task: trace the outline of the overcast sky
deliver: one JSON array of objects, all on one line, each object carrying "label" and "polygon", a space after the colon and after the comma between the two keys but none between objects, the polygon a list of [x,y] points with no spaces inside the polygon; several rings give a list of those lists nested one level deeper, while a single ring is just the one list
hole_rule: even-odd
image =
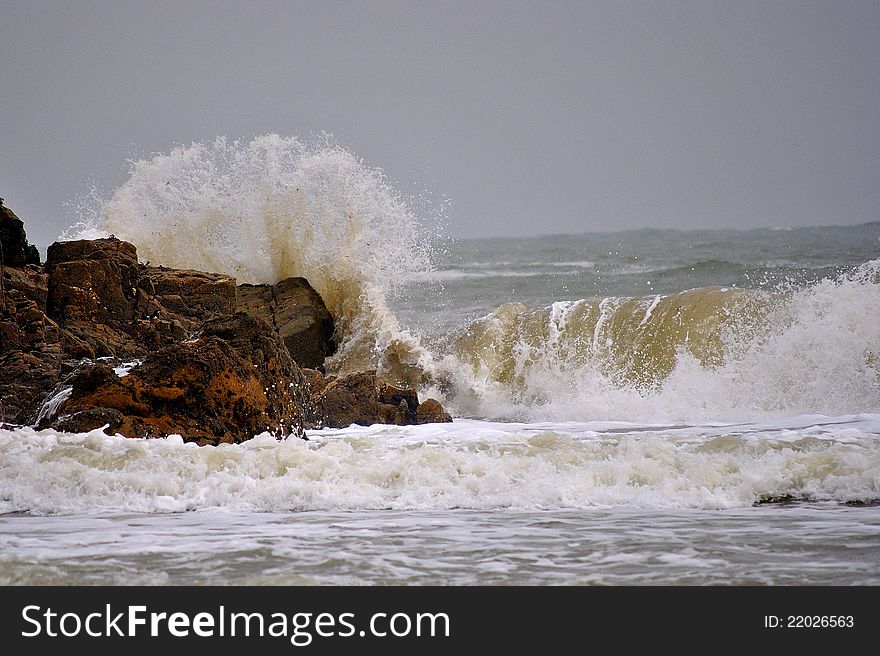
[{"label": "overcast sky", "polygon": [[385,172],[406,194],[428,188],[436,199],[451,198],[450,232],[462,236],[516,235],[643,227],[751,227],[856,223],[880,219],[880,2],[735,1],[641,2],[440,2],[192,2],[56,2],[0,0],[0,196],[26,223],[32,241],[45,248],[72,220],[68,203],[95,185],[107,194],[127,178],[128,160],[219,135],[240,138],[273,132],[307,138],[324,131]]}]

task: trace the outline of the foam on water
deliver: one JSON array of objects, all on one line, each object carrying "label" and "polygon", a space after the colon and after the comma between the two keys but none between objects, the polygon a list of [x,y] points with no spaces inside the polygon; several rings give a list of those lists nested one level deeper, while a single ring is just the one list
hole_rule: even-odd
[{"label": "foam on water", "polygon": [[[268,135],[246,143],[223,140],[181,148],[134,163],[131,178],[115,192],[89,226],[80,226],[80,236],[94,236],[96,228],[136,243],[141,259],[157,264],[225,272],[244,282],[272,283],[291,275],[306,276],[321,294],[337,322],[340,350],[326,365],[333,372],[373,367],[393,382],[410,384],[445,401],[457,415],[509,420],[733,421],[817,412],[836,414],[880,410],[880,307],[879,260],[870,261],[854,271],[782,293],[712,286],[651,296],[612,296],[557,302],[543,308],[511,303],[452,335],[424,337],[400,324],[387,300],[414,281],[474,276],[473,281],[540,277],[544,274],[516,269],[535,261],[555,262],[521,244],[510,251],[525,259],[510,259],[432,273],[428,233],[407,202],[391,188],[382,173],[339,146]],[[571,254],[556,263],[590,269],[595,261],[572,259]],[[717,256],[699,261],[718,264]]]},{"label": "foam on water", "polygon": [[500,419],[553,420],[628,419],[638,421],[733,421],[820,412],[834,414],[880,409],[880,260],[874,260],[847,274],[783,294],[726,288],[703,288],[667,295],[590,299],[533,309],[519,303],[508,304],[464,329],[450,341],[453,354],[431,363],[438,382],[432,392],[444,397],[459,414]]},{"label": "foam on water", "polygon": [[510,424],[461,420],[452,425],[405,427],[380,426],[311,432],[311,442],[294,439],[279,442],[267,434],[239,445],[202,448],[175,438],[148,440],[106,436],[100,430],[78,435],[28,429],[0,430],[0,512],[76,513],[105,511],[172,512],[215,507],[243,511],[338,510],[396,509],[400,510],[479,509],[549,509],[620,505],[665,508],[740,508],[761,500],[785,498],[844,501],[876,501],[880,496],[880,414],[830,418],[813,416],[776,423],[687,427],[640,426],[620,423]]}]

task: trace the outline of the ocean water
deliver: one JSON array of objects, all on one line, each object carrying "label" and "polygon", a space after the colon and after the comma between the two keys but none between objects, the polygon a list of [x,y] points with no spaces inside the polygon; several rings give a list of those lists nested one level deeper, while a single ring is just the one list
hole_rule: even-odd
[{"label": "ocean water", "polygon": [[0,584],[765,584],[880,585],[880,223],[838,227],[710,231],[643,230],[584,234],[472,240],[439,239],[442,217],[397,194],[384,176],[341,147],[268,135],[243,144],[220,139],[135,162],[130,180],[73,228],[69,237],[112,233],[137,244],[142,261],[231,273],[243,282],[273,282],[293,274],[310,278],[337,319],[341,349],[326,365],[335,372],[375,366],[384,378],[443,401],[456,419],[452,424],[407,427],[375,426],[309,432],[309,441],[258,436],[243,444],[201,449],[173,437],[152,440],[19,429],[0,432]]}]

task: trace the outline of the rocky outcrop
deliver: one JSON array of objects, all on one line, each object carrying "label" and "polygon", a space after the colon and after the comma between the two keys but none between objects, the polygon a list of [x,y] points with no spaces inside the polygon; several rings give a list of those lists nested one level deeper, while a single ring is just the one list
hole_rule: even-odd
[{"label": "rocky outcrop", "polygon": [[141,265],[139,269],[138,288],[139,292],[137,313],[140,318],[153,320],[171,319],[179,321],[188,328],[194,328],[209,320],[230,315],[236,311],[236,279],[224,275],[190,270],[182,270]]},{"label": "rocky outcrop", "polygon": [[71,395],[58,406],[55,416],[44,419],[43,425],[66,431],[87,431],[107,425],[106,431],[133,437],[152,437],[179,434],[187,441],[208,444],[240,442],[266,431],[280,438],[303,434],[303,408],[308,390],[297,367],[274,332],[262,322],[241,313],[230,318],[213,320],[206,323],[197,339],[178,343],[146,356],[144,361],[120,377],[111,365],[98,362],[82,366],[71,379]]},{"label": "rocky outcrop", "polygon": [[[48,276],[40,266],[29,265],[21,268],[14,268],[4,267],[2,271],[2,287],[6,303],[12,304],[22,300],[32,300],[41,311],[45,311],[48,292]],[[0,302],[0,307],[4,306]]]},{"label": "rocky outcrop", "polygon": [[57,321],[78,320],[102,324],[127,322],[133,319],[137,299],[138,267],[136,247],[129,243],[113,238],[109,239],[57,242],[48,247],[46,269],[49,276],[48,287],[47,315]]},{"label": "rocky outcrop", "polygon": [[445,411],[441,404],[434,399],[427,399],[419,405],[416,412],[416,424],[441,423],[447,423],[453,421],[449,413]]},{"label": "rocky outcrop", "polygon": [[39,254],[35,246],[28,244],[23,222],[7,207],[0,202],[0,265],[7,267],[21,267],[31,264],[40,264]]},{"label": "rocky outcrop", "polygon": [[453,421],[436,400],[428,399],[420,404],[416,391],[399,388],[378,382],[375,370],[356,372],[338,377],[324,376],[319,371],[304,369],[303,374],[310,387],[310,400],[305,415],[306,428],[344,428],[353,424],[369,425],[378,423],[400,425]]},{"label": "rocky outcrop", "polygon": [[33,423],[44,401],[58,385],[61,377],[62,363],[63,358],[60,350],[49,347],[26,351],[18,350],[10,350],[0,355],[0,423],[19,425]]},{"label": "rocky outcrop", "polygon": [[[241,285],[226,275],[138,264],[135,245],[113,238],[55,243],[49,247],[46,265],[0,266],[0,424],[36,424],[66,431],[85,431],[97,428],[131,437],[151,437],[177,434],[200,445],[242,441],[267,431],[277,436],[304,435],[303,428],[378,423],[406,424],[445,420],[441,406],[430,400],[420,404],[414,391],[379,383],[373,370],[337,377],[325,376],[318,369],[335,349],[333,320],[319,295],[303,278],[290,278],[275,285]],[[28,244],[22,226],[20,234],[3,233],[5,249]],[[297,361],[316,369],[300,369]]]},{"label": "rocky outcrop", "polygon": [[285,343],[292,357],[300,366],[322,370],[325,358],[335,352],[334,331],[334,322],[322,299],[305,278],[295,277],[286,279],[274,285],[257,285],[243,284],[238,287],[237,309],[265,321],[276,330]]}]

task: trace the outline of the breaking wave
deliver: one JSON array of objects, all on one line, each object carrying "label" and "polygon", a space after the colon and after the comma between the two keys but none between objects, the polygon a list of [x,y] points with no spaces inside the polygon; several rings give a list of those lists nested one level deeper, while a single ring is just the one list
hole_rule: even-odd
[{"label": "breaking wave", "polygon": [[134,163],[131,178],[112,195],[90,226],[80,226],[80,235],[94,236],[96,229],[136,243],[141,259],[155,264],[224,272],[243,282],[272,283],[289,276],[305,276],[321,294],[336,320],[340,349],[326,365],[331,372],[376,367],[385,378],[417,386],[444,401],[457,415],[505,420],[731,421],[812,413],[841,414],[880,409],[880,260],[872,260],[854,271],[782,293],[713,286],[645,297],[584,298],[536,308],[513,302],[449,335],[421,335],[402,326],[388,306],[391,294],[406,292],[411,281],[462,275],[457,269],[432,275],[429,231],[406,200],[393,190],[383,174],[340,146],[269,135],[244,143],[219,138],[209,144],[195,144]]},{"label": "breaking wave", "polygon": [[267,134],[246,143],[219,138],[210,143],[181,147],[134,163],[131,176],[100,209],[99,216],[75,227],[67,236],[75,239],[112,234],[137,245],[140,259],[165,266],[220,272],[236,277],[239,283],[274,283],[291,276],[305,276],[320,294],[337,322],[341,346],[330,369],[383,368],[383,358],[394,351],[396,342],[414,342],[414,338],[403,330],[387,307],[387,296],[410,275],[430,268],[431,250],[411,207],[391,186],[381,170],[370,167],[352,153],[326,139],[313,143]]},{"label": "breaking wave", "polygon": [[740,426],[681,428],[584,424],[526,425],[462,420],[454,424],[407,427],[373,426],[321,431],[309,442],[292,439],[279,442],[268,433],[241,444],[205,448],[183,443],[179,437],[150,440],[108,436],[99,430],[76,435],[26,429],[0,432],[0,512],[68,513],[112,511],[175,512],[217,507],[240,511],[345,510],[390,509],[406,510],[583,508],[597,506],[712,508],[746,507],[761,501],[804,500],[871,503],[880,498],[880,445],[875,436],[880,427],[880,414],[831,418],[809,416],[787,423]]}]

